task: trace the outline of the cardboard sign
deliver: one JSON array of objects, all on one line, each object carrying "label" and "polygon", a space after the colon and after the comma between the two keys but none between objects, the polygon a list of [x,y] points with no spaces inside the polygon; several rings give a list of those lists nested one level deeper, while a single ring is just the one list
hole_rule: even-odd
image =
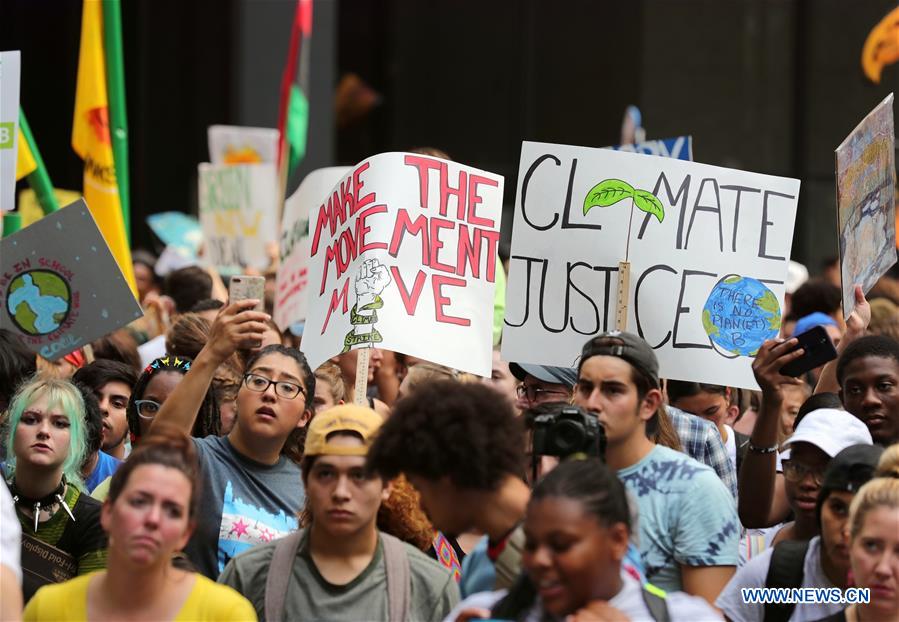
[{"label": "cardboard sign", "polygon": [[588,337],[616,328],[620,261],[630,261],[626,329],[643,337],[657,352],[663,377],[741,387],[755,387],[750,360],[764,340],[778,334],[800,182],[672,159],[582,147],[525,142],[522,148],[515,212],[502,353],[504,360],[572,367]]},{"label": "cardboard sign", "polygon": [[498,266],[497,252],[502,205],[503,177],[474,168],[427,156],[404,153],[388,153],[370,157],[349,171],[314,210],[310,219],[310,256],[307,318],[302,345],[313,369],[332,356],[354,348],[383,347],[484,376],[490,374],[494,287]]},{"label": "cardboard sign", "polygon": [[266,163],[275,164],[277,160],[278,131],[276,129],[219,125],[213,125],[208,128],[208,140],[210,160],[214,164],[257,164]]},{"label": "cardboard sign", "polygon": [[199,166],[199,213],[206,246],[206,256],[220,272],[227,274],[239,273],[247,266],[262,270],[268,267],[270,260],[266,246],[277,239],[277,174],[274,165],[217,165],[202,162]]},{"label": "cardboard sign", "polygon": [[149,227],[166,246],[174,246],[188,256],[196,257],[203,239],[203,235],[199,221],[194,217],[181,212],[164,212],[149,215],[146,220]]},{"label": "cardboard sign", "polygon": [[9,211],[15,209],[16,164],[18,149],[18,133],[20,74],[20,52],[16,51],[0,52],[0,211]]},{"label": "cardboard sign", "polygon": [[350,171],[352,167],[329,167],[310,172],[304,179],[295,193],[286,200],[281,226],[280,249],[280,261],[277,276],[275,302],[273,318],[282,331],[291,325],[306,320],[309,252],[309,215],[312,210],[322,204],[334,186]]},{"label": "cardboard sign", "polygon": [[32,351],[50,360],[54,360],[138,318],[143,314],[84,201],[79,201],[0,241],[0,255],[4,259],[0,274],[0,327],[13,331]]},{"label": "cardboard sign", "polygon": [[680,136],[680,137],[647,141],[638,144],[624,145],[620,145],[608,148],[614,150],[673,158],[688,161],[693,161],[692,142],[692,136]]},{"label": "cardboard sign", "polygon": [[843,309],[844,316],[848,317],[855,307],[854,286],[859,283],[867,294],[878,279],[896,263],[896,231],[895,194],[896,182],[893,104],[894,95],[890,95],[871,111],[836,150],[837,199]]}]

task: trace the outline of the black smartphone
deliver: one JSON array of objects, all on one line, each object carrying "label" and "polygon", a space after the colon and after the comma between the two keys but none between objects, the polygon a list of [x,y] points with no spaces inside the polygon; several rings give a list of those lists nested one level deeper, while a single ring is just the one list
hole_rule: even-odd
[{"label": "black smartphone", "polygon": [[801,348],[805,351],[800,357],[782,366],[780,370],[781,374],[793,377],[798,377],[807,372],[823,365],[832,360],[837,358],[837,352],[824,326],[819,325],[797,336],[798,344],[794,350]]}]

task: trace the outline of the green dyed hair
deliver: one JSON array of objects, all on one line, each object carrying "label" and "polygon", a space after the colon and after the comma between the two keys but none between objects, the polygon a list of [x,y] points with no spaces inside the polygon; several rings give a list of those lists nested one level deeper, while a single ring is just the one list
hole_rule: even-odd
[{"label": "green dyed hair", "polygon": [[14,451],[14,437],[23,413],[37,400],[47,394],[49,408],[60,408],[68,416],[70,424],[70,440],[69,451],[62,468],[67,481],[79,487],[83,486],[80,470],[87,450],[87,432],[85,420],[85,407],[80,391],[71,382],[61,379],[41,377],[34,377],[21,385],[13,397],[8,409],[9,417],[9,432],[6,443],[8,474],[14,474],[16,466],[16,457]]}]

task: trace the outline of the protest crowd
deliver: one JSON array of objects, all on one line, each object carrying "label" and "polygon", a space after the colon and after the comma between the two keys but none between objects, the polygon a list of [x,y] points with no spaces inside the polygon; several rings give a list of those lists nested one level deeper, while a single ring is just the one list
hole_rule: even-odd
[{"label": "protest crowd", "polygon": [[[435,146],[373,155],[353,166],[314,169],[288,194],[288,163],[293,156],[285,98],[280,129],[210,127],[210,163],[198,163],[199,219],[177,206],[146,219],[158,242],[151,250],[128,243],[116,179],[119,151],[98,157],[78,126],[84,77],[81,61],[72,145],[86,163],[84,197],[64,207],[50,205],[38,173],[27,173],[44,212],[35,221],[0,234],[0,621],[237,621],[818,622],[899,622],[899,264],[897,260],[895,135],[890,94],[836,150],[839,254],[816,270],[791,259],[800,181],[693,162],[691,137],[644,143],[629,107],[619,147],[601,148],[523,141],[512,209],[503,210],[504,177],[455,160]],[[22,113],[22,149],[36,151]],[[14,56],[1,52],[3,88]],[[84,2],[84,25],[99,3]],[[291,51],[305,48],[297,29]],[[291,65],[286,85],[303,70]]]}]

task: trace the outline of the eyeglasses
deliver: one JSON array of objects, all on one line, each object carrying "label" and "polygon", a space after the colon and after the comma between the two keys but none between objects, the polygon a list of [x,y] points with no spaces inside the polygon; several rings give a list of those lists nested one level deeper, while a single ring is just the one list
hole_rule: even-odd
[{"label": "eyeglasses", "polygon": [[546,395],[558,395],[568,397],[568,394],[564,391],[540,388],[533,385],[522,385],[524,384],[516,386],[516,394],[519,399],[527,399],[528,402],[536,402]]},{"label": "eyeglasses", "polygon": [[277,381],[255,374],[249,373],[244,375],[244,383],[247,388],[255,392],[264,393],[270,385],[274,385],[276,394],[281,397],[287,399],[295,399],[300,393],[305,394],[303,387],[295,383],[284,381]]},{"label": "eyeglasses", "polygon": [[792,460],[782,460],[783,471],[785,479],[795,483],[803,480],[807,475],[811,474],[813,481],[817,486],[821,486],[823,481],[823,470],[813,468]]},{"label": "eyeglasses", "polygon": [[151,420],[155,418],[162,405],[152,400],[135,400],[134,403],[138,414],[140,418]]}]

